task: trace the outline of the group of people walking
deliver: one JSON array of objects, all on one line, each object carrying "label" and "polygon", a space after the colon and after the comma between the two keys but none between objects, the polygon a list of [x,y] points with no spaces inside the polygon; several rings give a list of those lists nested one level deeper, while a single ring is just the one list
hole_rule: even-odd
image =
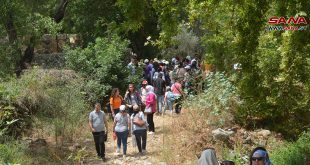
[{"label": "group of people walking", "polygon": [[[129,136],[132,136],[133,142],[137,147],[140,155],[146,154],[147,136],[148,135],[154,134],[155,130],[154,118],[154,114],[165,114],[168,109],[172,115],[174,112],[178,115],[181,111],[182,105],[182,100],[186,92],[182,89],[186,88],[188,92],[192,85],[193,75],[198,75],[201,70],[200,69],[197,60],[188,56],[182,60],[175,58],[173,58],[169,66],[169,62],[164,60],[160,61],[156,59],[149,61],[147,58],[142,65],[144,66],[143,79],[138,88],[133,84],[129,84],[124,97],[120,96],[120,90],[117,88],[112,89],[111,95],[109,101],[108,108],[110,111],[113,121],[112,131],[114,136],[117,140],[117,145],[116,154],[120,154],[122,147],[123,157],[126,157],[127,151],[127,141]],[[106,140],[108,131],[107,118],[105,114],[101,109],[100,103],[96,103],[95,108],[89,115],[89,126],[91,129],[95,143],[98,158],[105,160],[105,148],[104,141]],[[215,158],[214,150],[210,150],[203,152],[198,164],[217,164]],[[136,74],[135,68],[137,65],[136,61],[133,57],[128,66],[132,74]],[[257,164],[257,162],[264,159],[259,159],[253,156],[254,157],[251,164]],[[174,69],[170,69],[172,65]]]},{"label": "group of people walking", "polygon": [[[173,70],[169,71],[168,62],[164,60],[160,61],[156,59],[150,61],[146,59],[144,61],[144,71],[142,76],[144,80],[140,83],[138,89],[134,84],[130,84],[123,98],[120,94],[120,90],[117,88],[112,89],[111,95],[109,101],[108,109],[110,109],[113,120],[113,125],[112,130],[117,139],[117,146],[116,153],[119,154],[122,147],[123,149],[123,156],[126,157],[127,151],[127,142],[128,136],[132,136],[140,154],[145,154],[146,150],[147,134],[151,135],[155,133],[154,114],[164,114],[168,109],[172,115],[173,111],[177,114],[181,112],[181,103],[184,93],[182,87],[183,86],[186,74],[185,68],[191,65],[195,68],[197,68],[196,60],[191,61],[188,57],[184,64],[179,59],[173,58],[170,66],[174,66]],[[89,127],[91,128],[95,143],[97,154],[97,156],[105,160],[105,149],[104,142],[108,133],[107,118],[105,114],[101,109],[100,103],[96,103],[95,108],[89,115]],[[134,57],[128,65],[128,67],[132,74],[136,74],[135,70],[136,64]]]},{"label": "group of people walking", "polygon": [[[155,127],[153,119],[153,116],[156,111],[156,96],[154,92],[154,88],[150,85],[146,85],[142,95],[135,88],[134,84],[129,84],[128,89],[124,97],[121,96],[118,88],[114,88],[111,93],[110,102],[111,114],[114,122],[113,123],[112,132],[116,135],[117,139],[117,148],[116,153],[119,154],[122,145],[123,151],[123,157],[126,157],[127,151],[127,142],[128,136],[132,136],[140,154],[142,155],[146,153],[147,130],[152,135],[155,131]],[[89,114],[89,126],[92,131],[95,143],[98,158],[105,160],[105,147],[104,145],[105,137],[108,131],[107,118],[105,114],[101,109],[100,103],[95,103],[95,110]],[[149,110],[148,112],[144,112],[145,108]]]}]

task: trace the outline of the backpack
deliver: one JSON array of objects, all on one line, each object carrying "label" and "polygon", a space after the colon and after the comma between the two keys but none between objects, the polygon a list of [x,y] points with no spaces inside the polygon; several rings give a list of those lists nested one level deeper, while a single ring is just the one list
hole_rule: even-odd
[{"label": "backpack", "polygon": [[175,101],[175,96],[174,95],[170,90],[167,94],[167,100],[171,102]]}]

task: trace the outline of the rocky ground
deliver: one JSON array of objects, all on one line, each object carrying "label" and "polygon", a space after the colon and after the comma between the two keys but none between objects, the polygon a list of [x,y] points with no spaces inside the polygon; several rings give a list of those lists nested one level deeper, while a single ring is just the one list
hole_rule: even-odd
[{"label": "rocky ground", "polygon": [[91,138],[85,140],[83,146],[86,146],[86,150],[90,153],[81,163],[91,165],[107,164],[116,165],[166,165],[166,162],[161,161],[160,157],[163,145],[164,145],[164,136],[167,132],[163,132],[163,128],[171,126],[171,120],[172,116],[170,115],[160,116],[156,115],[154,116],[155,130],[155,134],[151,135],[147,135],[147,153],[144,155],[139,155],[137,147],[132,147],[132,139],[130,136],[128,139],[128,144],[127,155],[124,159],[121,153],[120,155],[115,154],[116,148],[116,141],[112,140],[111,131],[106,144],[106,156],[107,160],[104,162],[96,157],[95,149],[93,141]]}]

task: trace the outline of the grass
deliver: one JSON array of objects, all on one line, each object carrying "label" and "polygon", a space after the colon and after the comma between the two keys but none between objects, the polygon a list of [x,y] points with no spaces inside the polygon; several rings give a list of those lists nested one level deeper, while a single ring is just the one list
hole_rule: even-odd
[{"label": "grass", "polygon": [[29,165],[33,163],[34,159],[27,154],[29,150],[27,148],[27,144],[23,143],[19,141],[5,141],[5,143],[4,144],[0,144],[0,164],[18,164]]}]

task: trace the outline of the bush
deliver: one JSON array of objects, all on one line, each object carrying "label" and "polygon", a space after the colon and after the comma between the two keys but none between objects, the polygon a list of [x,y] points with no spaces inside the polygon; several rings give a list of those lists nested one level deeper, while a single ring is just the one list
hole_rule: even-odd
[{"label": "bush", "polygon": [[275,164],[295,165],[305,165],[309,163],[310,159],[310,130],[306,132],[302,133],[298,140],[295,142],[287,143],[281,147],[277,148],[276,150],[271,153],[271,159],[274,165]]},{"label": "bush", "polygon": [[48,71],[35,69],[33,71],[25,73],[20,79],[13,79],[10,81],[1,83],[0,86],[0,131],[2,135],[11,135],[14,137],[18,137],[32,126],[34,118],[37,118],[43,122],[46,121],[48,122],[47,126],[54,125],[55,135],[67,137],[73,136],[74,131],[85,118],[80,117],[87,113],[84,112],[88,107],[84,100],[84,96],[81,92],[82,84],[83,80],[79,78],[73,73],[69,71],[60,71],[52,70]]},{"label": "bush", "polygon": [[180,164],[184,163],[183,161],[194,158],[196,154],[200,154],[203,149],[207,147],[213,147],[214,142],[212,139],[212,130],[218,128],[230,128],[234,123],[234,119],[233,115],[238,103],[238,96],[235,91],[235,87],[230,82],[223,73],[210,73],[206,78],[204,82],[205,86],[205,91],[200,94],[188,97],[188,99],[183,103],[184,115],[179,116],[177,119],[173,119],[173,127],[167,128],[167,132],[171,132],[171,136],[169,140],[164,139],[166,144],[164,148],[164,153],[173,153],[180,156],[171,158],[169,155],[164,156],[165,161],[172,164]]},{"label": "bush", "polygon": [[[127,49],[129,42],[115,35],[110,38],[97,38],[95,43],[91,43],[85,49],[79,48],[72,50],[66,48],[66,62],[68,67],[82,74],[82,75],[86,80],[86,82],[84,90],[86,93],[90,102],[94,102],[110,94],[110,92],[113,87],[117,87],[121,89],[121,91],[125,91],[129,82],[134,82],[141,81],[134,77],[130,76],[129,77],[130,73],[126,66],[127,66],[125,53]],[[141,76],[141,73],[137,73],[136,76]]]},{"label": "bush", "polygon": [[[208,119],[209,124],[219,126],[223,126],[229,123],[230,125],[233,121],[233,114],[238,104],[238,96],[236,92],[236,89],[232,83],[228,80],[224,74],[219,72],[218,73],[214,73],[210,72],[207,76],[204,81],[204,89],[205,89],[203,93],[197,96],[189,96],[187,101],[184,104],[185,109],[197,109],[197,113],[206,115],[207,112],[209,116],[213,116]],[[192,107],[193,104],[196,107]],[[209,120],[213,118],[215,120]]]}]

